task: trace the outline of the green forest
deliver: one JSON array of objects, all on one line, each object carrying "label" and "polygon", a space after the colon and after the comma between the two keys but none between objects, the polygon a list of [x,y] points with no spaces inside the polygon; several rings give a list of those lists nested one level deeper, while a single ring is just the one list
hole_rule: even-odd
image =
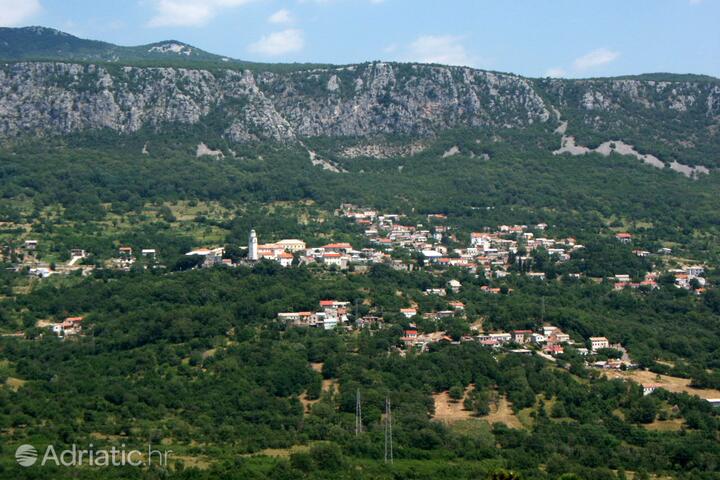
[{"label": "green forest", "polygon": [[[426,312],[453,298],[466,302],[467,320],[447,320],[445,325],[422,323],[423,330],[445,329],[460,336],[480,314],[489,326],[508,329],[535,326],[542,316],[581,341],[589,332],[624,342],[643,365],[667,374],[666,362],[675,363],[674,374],[690,376],[718,367],[720,301],[717,296],[698,298],[672,287],[641,294],[613,292],[610,286],[582,284],[566,279],[547,285],[519,278],[508,283],[519,294],[487,295],[474,288],[488,280],[465,278],[463,292],[439,301],[422,295],[422,289],[444,285],[445,278],[428,272],[402,273],[378,265],[364,276],[283,267],[264,262],[253,268],[195,270],[171,275],[148,272],[108,273],[60,285],[50,282],[0,305],[4,327],[26,326],[28,339],[2,338],[2,379],[23,378],[22,389],[0,388],[3,451],[11,453],[17,444],[146,444],[168,445],[176,454],[172,478],[258,478],[280,475],[284,478],[471,478],[515,472],[525,478],[556,478],[567,473],[583,478],[620,478],[628,471],[640,476],[667,475],[679,478],[716,478],[718,412],[697,397],[663,391],[646,398],[637,384],[607,379],[584,367],[581,358],[568,354],[554,364],[533,356],[494,354],[475,343],[438,344],[425,354],[393,354],[408,320],[388,313],[386,329],[349,332],[288,328],[274,319],[278,311],[312,309],[320,299],[364,299],[357,314],[396,311],[414,301]],[[434,420],[433,393],[467,390],[465,405],[473,413],[468,420],[451,426]],[[33,327],[37,320],[63,318],[83,314],[91,330],[78,339],[62,341]],[[506,397],[524,423],[515,428],[482,420],[495,400]],[[383,463],[383,407],[386,397],[393,403],[394,464]],[[108,471],[104,478],[141,478],[162,473],[129,469]],[[11,478],[37,478],[31,471],[6,461],[1,468]],[[51,470],[53,478],[94,478],[92,471],[60,469]],[[362,434],[353,432],[357,391],[363,401]],[[644,425],[675,421],[678,430],[650,430]],[[208,455],[215,459],[207,469],[193,466]],[[268,456],[270,451],[287,451],[279,458]],[[539,311],[537,298],[544,298],[544,312]]]},{"label": "green forest", "polygon": [[[242,478],[373,479],[478,478],[575,479],[718,478],[720,470],[719,411],[699,397],[660,389],[647,397],[638,383],[606,378],[570,349],[554,361],[458,341],[480,320],[485,330],[536,329],[546,322],[558,326],[580,345],[599,334],[624,345],[641,368],[688,381],[692,387],[720,390],[720,295],[714,287],[701,295],[672,286],[673,278],[659,278],[659,289],[616,290],[603,278],[624,272],[639,280],[661,260],[636,256],[631,250],[672,247],[675,256],[706,264],[709,284],[718,284],[720,252],[717,174],[694,180],[620,156],[556,157],[557,138],[540,129],[492,133],[468,129],[444,132],[414,157],[345,159],[339,152],[356,140],[307,139],[307,146],[349,172],[337,174],[312,165],[305,148],[267,144],[235,147],[200,127],[120,136],[109,132],[9,143],[0,152],[0,242],[5,248],[0,283],[0,478]],[[301,237],[312,245],[349,240],[357,249],[367,245],[362,228],[333,214],[345,202],[405,215],[408,224],[424,224],[431,213],[448,214],[455,238],[450,247],[468,243],[470,232],[505,224],[549,224],[549,236],[573,237],[586,246],[564,263],[553,263],[545,251],[534,252],[534,268],[547,274],[545,283],[530,278],[519,268],[506,278],[488,278],[458,269],[425,268],[405,273],[380,264],[361,271],[281,266],[267,261],[252,267],[195,269],[183,254],[199,246],[225,246],[230,255],[238,254],[253,227],[265,241]],[[168,468],[22,468],[13,459],[20,444],[67,446],[72,445],[153,445],[174,451]],[[325,331],[290,327],[276,320],[278,312],[314,310],[323,298],[352,302],[351,324],[364,315],[383,315],[384,328]],[[38,256],[54,263],[67,261],[70,248],[87,248],[97,271],[85,278],[77,273],[38,281],[10,269],[17,255],[9,252],[29,238],[39,239]],[[398,309],[416,305],[420,314],[447,309],[449,300],[463,301],[466,315],[437,320],[413,319],[421,333],[446,331],[452,341],[438,342],[423,353],[401,351],[403,331],[411,325]],[[140,263],[128,273],[100,267],[123,245],[158,248],[163,269]],[[61,341],[42,324],[83,315],[83,335]],[[436,406],[443,394],[466,415],[458,422],[441,421]],[[385,462],[386,400],[392,404],[393,463]],[[428,288],[444,288],[449,279],[459,279],[465,288],[444,298],[422,293]],[[225,153],[224,158],[194,156],[200,140]],[[633,231],[634,245],[621,245],[612,236],[619,231]],[[362,429],[355,424],[358,394],[362,408]],[[500,288],[498,296],[481,291],[484,286]],[[461,153],[441,158],[454,145]]]}]

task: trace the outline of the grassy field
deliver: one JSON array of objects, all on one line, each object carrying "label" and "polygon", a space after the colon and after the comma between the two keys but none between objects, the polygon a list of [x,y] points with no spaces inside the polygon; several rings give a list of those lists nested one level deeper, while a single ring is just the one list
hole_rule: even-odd
[{"label": "grassy field", "polygon": [[716,398],[720,398],[720,390],[710,389],[702,389],[694,388],[689,386],[690,380],[688,379],[657,374],[646,370],[634,370],[625,372],[619,371],[609,371],[604,374],[609,378],[619,378],[633,381],[640,384],[655,384],[671,392],[678,393],[685,393],[707,399]]}]

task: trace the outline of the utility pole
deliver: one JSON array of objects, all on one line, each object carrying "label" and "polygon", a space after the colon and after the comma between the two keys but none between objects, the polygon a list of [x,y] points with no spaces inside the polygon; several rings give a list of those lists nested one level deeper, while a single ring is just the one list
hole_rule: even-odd
[{"label": "utility pole", "polygon": [[392,427],[392,418],[390,398],[386,398],[385,407],[386,407],[385,414],[385,446],[384,457],[385,463],[393,463],[393,450]]},{"label": "utility pole", "polygon": [[362,431],[362,416],[361,399],[359,387],[356,392],[356,412],[355,431],[355,435],[358,436]]}]

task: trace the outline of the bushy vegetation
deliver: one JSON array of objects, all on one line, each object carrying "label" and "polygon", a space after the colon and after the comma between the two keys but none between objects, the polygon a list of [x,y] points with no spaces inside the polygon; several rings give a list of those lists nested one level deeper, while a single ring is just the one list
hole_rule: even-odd
[{"label": "bushy vegetation", "polygon": [[[4,325],[24,323],[29,339],[3,338],[0,344],[5,376],[26,380],[21,389],[0,388],[0,423],[8,449],[20,443],[109,445],[120,438],[125,444],[165,443],[186,457],[212,456],[214,466],[209,470],[176,470],[177,478],[211,478],[218,475],[262,476],[281,471],[289,478],[350,478],[353,465],[363,465],[359,479],[409,475],[408,468],[434,476],[441,463],[454,465],[447,478],[478,478],[501,468],[518,470],[528,478],[555,478],[570,471],[587,478],[614,478],[616,469],[710,479],[718,466],[717,415],[706,401],[662,391],[644,398],[638,385],[603,379],[583,368],[578,358],[569,355],[555,366],[538,357],[503,354],[496,357],[476,343],[438,344],[425,354],[390,354],[408,321],[391,313],[411,301],[419,301],[421,310],[435,307],[421,289],[445,285],[446,278],[425,272],[400,273],[379,265],[366,275],[329,274],[262,263],[252,270],[218,268],[165,275],[152,272],[108,273],[60,287],[48,284],[0,305]],[[465,288],[455,297],[466,302],[469,323],[482,314],[489,329],[535,326],[541,314],[579,340],[592,333],[622,341],[647,364],[660,356],[698,369],[717,368],[717,315],[700,299],[668,289],[644,294],[613,293],[609,286],[560,281],[547,285],[519,279],[509,296],[479,293],[483,279],[462,278]],[[387,328],[353,334],[287,328],[274,320],[277,311],[310,310],[323,298],[371,300],[358,304],[358,314],[386,310]],[[484,434],[480,423],[467,432],[431,420],[434,409],[431,393],[446,391],[468,395],[464,403],[481,419],[504,396],[527,421],[521,430],[496,424]],[[63,341],[32,327],[37,320],[85,314],[86,336]],[[384,399],[392,399],[396,466],[382,468]],[[295,451],[289,461],[240,456],[269,449],[288,449],[299,445],[310,449]],[[646,430],[642,425],[669,416],[679,419],[681,430],[664,432]],[[355,394],[360,389],[363,401],[364,434],[354,435]],[[317,399],[307,412],[300,399]],[[538,312],[537,298],[545,297],[545,312]],[[6,463],[8,474],[25,474]],[[57,471],[57,478],[76,473]],[[319,372],[309,366],[323,364]]]}]

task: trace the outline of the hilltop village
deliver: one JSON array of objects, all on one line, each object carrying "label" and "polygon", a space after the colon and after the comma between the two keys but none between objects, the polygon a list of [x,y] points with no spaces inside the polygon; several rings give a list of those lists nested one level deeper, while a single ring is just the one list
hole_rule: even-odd
[{"label": "hilltop village", "polygon": [[[189,268],[199,268],[252,266],[264,262],[275,263],[283,268],[309,267],[315,269],[358,274],[368,270],[373,265],[385,265],[400,272],[424,270],[444,279],[444,285],[426,288],[422,294],[445,308],[424,310],[414,303],[394,311],[370,311],[359,315],[357,299],[322,299],[314,310],[276,312],[276,320],[286,327],[372,333],[398,324],[401,328],[396,343],[391,349],[403,355],[427,352],[434,344],[475,342],[493,351],[521,355],[538,355],[552,362],[559,356],[580,356],[587,367],[605,370],[631,370],[639,367],[624,346],[601,335],[571,336],[558,327],[539,320],[533,328],[506,331],[484,329],[482,317],[468,316],[461,294],[469,288],[488,295],[512,295],[514,290],[504,285],[503,280],[519,275],[540,282],[549,282],[545,266],[567,264],[587,247],[571,236],[554,237],[548,234],[550,227],[543,223],[531,225],[501,225],[463,235],[446,214],[429,214],[424,223],[409,223],[403,215],[344,204],[334,213],[358,231],[357,247],[346,241],[312,245],[299,238],[281,238],[268,243],[261,243],[260,234],[253,229],[234,256],[221,246],[197,247],[185,253]],[[662,275],[671,278],[675,287],[702,294],[708,286],[703,265],[690,264],[675,268],[663,267],[666,263],[658,260],[657,268],[642,275],[620,272],[594,281],[609,282],[614,290],[651,290],[660,288],[659,280]],[[69,261],[63,265],[39,265],[34,255],[39,241],[28,239],[18,251],[8,252],[23,260],[16,264],[17,270],[41,278],[77,272],[87,275],[99,267],[82,262],[92,255],[81,248],[71,250]],[[125,245],[119,247],[115,256],[102,264],[102,268],[129,271],[136,268],[163,269],[161,252],[152,245],[137,251]],[[61,338],[70,339],[84,335],[92,326],[81,316],[72,316],[58,322],[39,325]],[[672,249],[662,248],[655,252],[634,248],[631,253],[640,258],[665,260],[672,257]],[[617,231],[612,241],[624,248],[632,249],[633,234]],[[455,319],[470,323],[470,330],[450,331],[442,327]],[[463,284],[460,278],[465,275],[485,279],[480,286]],[[564,271],[565,278],[579,280],[587,276],[582,271]],[[540,253],[547,259],[544,264],[537,259]]]},{"label": "hilltop village", "polygon": [[[471,232],[465,244],[446,214],[428,214],[424,224],[408,224],[403,215],[343,204],[334,214],[349,222],[358,230],[357,247],[346,241],[313,246],[301,238],[279,239],[269,243],[260,243],[260,235],[254,230],[249,232],[247,245],[239,247],[241,255],[230,255],[224,246],[197,247],[185,253],[187,263],[193,268],[246,265],[265,260],[276,262],[283,267],[308,266],[361,272],[370,265],[385,264],[397,270],[411,271],[421,269],[439,270],[457,268],[490,280],[484,292],[498,294],[502,289],[491,285],[492,281],[502,279],[512,274],[521,274],[544,282],[548,276],[544,268],[547,264],[562,265],[581,253],[585,247],[572,236],[557,238],[547,235],[548,225],[544,223],[532,225],[500,225],[495,228]],[[52,275],[76,273],[87,275],[97,268],[108,268],[128,271],[133,268],[165,268],[160,250],[152,245],[138,251],[127,245],[118,246],[114,257],[99,263],[85,261],[92,258],[92,253],[82,248],[71,248],[68,262],[50,264],[37,258],[39,240],[25,239],[19,247],[4,246],[0,259],[13,260],[14,270],[44,279]],[[636,272],[618,271],[605,278],[616,289],[658,288],[658,280],[661,275],[671,275],[676,287],[702,294],[707,286],[704,264],[683,262],[674,266],[666,266],[672,257],[672,248],[663,247],[654,252],[638,248],[631,250],[638,257],[653,260],[656,268],[640,277]],[[632,233],[619,232],[614,234],[615,241],[630,248],[634,240]],[[567,271],[567,277],[579,279],[586,274],[580,271]],[[548,259],[539,264],[537,255],[540,251]]]}]

